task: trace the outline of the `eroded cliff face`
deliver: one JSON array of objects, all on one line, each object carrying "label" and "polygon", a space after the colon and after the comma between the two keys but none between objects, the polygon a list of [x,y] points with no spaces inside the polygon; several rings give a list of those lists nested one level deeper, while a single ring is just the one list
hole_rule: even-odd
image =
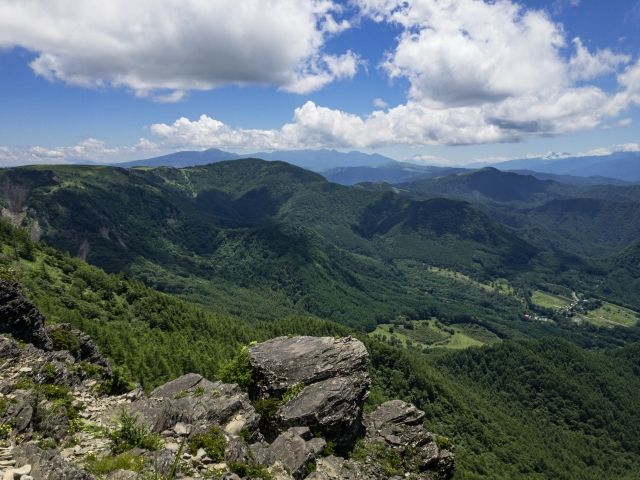
[{"label": "eroded cliff face", "polygon": [[[362,412],[369,391],[368,354],[363,344],[354,338],[310,337],[281,337],[247,348],[245,369],[251,380],[246,392],[236,384],[211,381],[191,372],[159,387],[147,395],[139,388],[120,395],[113,395],[122,384],[86,336],[63,325],[46,328],[35,307],[22,301],[17,287],[0,283],[0,294],[20,307],[15,311],[5,303],[3,312],[14,312],[10,317],[26,324],[3,323],[0,344],[0,464],[5,479],[63,480],[101,478],[120,479],[145,479],[201,478],[295,480],[384,479],[449,479],[453,473],[453,454],[422,426],[424,414],[414,406],[398,400],[384,403],[368,415]],[[54,350],[47,331],[60,338],[61,330],[82,346],[73,353]],[[33,339],[49,351],[13,338],[35,323],[42,329]]]}]

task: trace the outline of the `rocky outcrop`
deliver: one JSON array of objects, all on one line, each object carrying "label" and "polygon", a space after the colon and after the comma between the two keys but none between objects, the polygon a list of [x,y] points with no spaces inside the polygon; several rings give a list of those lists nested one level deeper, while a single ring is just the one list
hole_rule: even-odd
[{"label": "rocky outcrop", "polygon": [[140,416],[153,432],[162,432],[169,429],[183,429],[182,433],[186,434],[192,431],[205,430],[212,425],[219,426],[226,434],[237,435],[242,429],[258,439],[258,416],[247,395],[239,389],[237,385],[210,381],[197,374],[192,373],[180,377],[157,388],[147,397],[131,403],[127,408],[130,412]]},{"label": "rocky outcrop", "polygon": [[[73,356],[77,362],[84,361],[101,366],[110,371],[110,366],[107,360],[103,357],[94,341],[90,337],[79,330],[75,329],[68,323],[58,323],[60,324],[46,325],[45,330],[49,337],[53,340],[60,337],[67,338],[71,348],[66,348]],[[65,349],[65,347],[56,345],[54,340],[54,347]]]},{"label": "rocky outcrop", "polygon": [[314,437],[308,427],[292,427],[278,436],[270,445],[265,443],[258,443],[251,445],[252,458],[258,463],[272,466],[279,462],[294,478],[299,479],[305,477],[307,472],[306,470],[321,454],[326,445],[326,441],[322,438]]},{"label": "rocky outcrop", "polygon": [[33,444],[28,443],[19,446],[14,449],[13,453],[17,466],[30,466],[30,475],[35,480],[94,480],[93,476],[69,463],[62,458],[57,451],[52,449],[44,450]]},{"label": "rocky outcrop", "polygon": [[250,349],[249,360],[254,373],[255,384],[253,395],[258,398],[282,398],[282,402],[275,415],[275,426],[281,430],[295,426],[303,426],[331,441],[340,450],[349,449],[362,431],[362,408],[370,387],[370,381],[367,370],[368,354],[362,342],[350,337],[342,338],[301,336],[292,338],[280,337],[254,346]]},{"label": "rocky outcrop", "polygon": [[[65,345],[65,351],[47,351],[30,344],[24,345],[9,336],[0,336],[0,425],[11,425],[11,429],[0,428],[0,468],[6,468],[5,477],[35,480],[92,480],[91,465],[125,451],[137,470],[162,478],[191,479],[200,478],[296,480],[380,480],[384,479],[447,480],[453,474],[453,457],[437,436],[426,431],[422,424],[425,413],[403,401],[388,401],[366,416],[362,410],[369,391],[368,356],[365,346],[355,338],[282,337],[249,347],[247,368],[254,381],[246,393],[235,384],[212,381],[192,372],[159,386],[148,395],[139,388],[123,395],[107,395],[111,372],[91,340],[64,324],[49,329],[54,345]],[[27,324],[45,330],[37,311],[12,317],[23,319],[12,328],[24,335]],[[140,474],[123,468],[97,478],[141,480]]]},{"label": "rocky outcrop", "polygon": [[7,333],[11,335],[15,338],[34,345],[45,350],[52,350],[53,345],[44,327],[44,319],[33,303],[24,296],[17,284],[0,279],[0,322],[0,333]]}]

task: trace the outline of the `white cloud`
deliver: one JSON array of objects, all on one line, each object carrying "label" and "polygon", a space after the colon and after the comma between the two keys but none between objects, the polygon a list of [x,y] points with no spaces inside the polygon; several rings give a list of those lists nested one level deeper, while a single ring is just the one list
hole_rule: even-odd
[{"label": "white cloud", "polygon": [[373,103],[374,107],[375,107],[379,109],[386,109],[388,106],[387,102],[384,99],[380,98],[374,98]]},{"label": "white cloud", "polygon": [[0,166],[13,166],[29,164],[55,164],[89,162],[116,162],[147,157],[164,153],[164,150],[155,143],[145,138],[140,138],[136,144],[131,146],[111,146],[102,140],[91,138],[87,138],[71,146],[51,147],[34,146],[30,147],[18,147],[12,148],[0,146]]},{"label": "white cloud", "polygon": [[[246,151],[325,147],[344,148],[375,148],[383,146],[456,145],[522,141],[535,136],[559,135],[614,123],[630,105],[640,104],[640,60],[628,66],[630,58],[607,49],[590,52],[578,38],[568,43],[563,28],[544,12],[525,8],[510,0],[487,2],[480,0],[353,0],[362,15],[398,26],[401,32],[381,64],[383,73],[408,80],[410,87],[405,103],[389,108],[382,99],[374,99],[374,109],[369,115],[357,115],[307,101],[294,111],[290,122],[273,129],[247,129],[228,125],[205,114],[196,119],[180,118],[172,123],[153,124],[150,129],[160,149],[206,148],[214,147]],[[322,52],[326,35],[350,27],[340,19],[341,10],[330,0],[299,1],[271,0],[260,16],[251,11],[258,0],[249,0],[232,12],[230,1],[188,0],[178,16],[174,0],[157,0],[169,10],[154,9],[150,19],[139,15],[141,6],[148,8],[151,0],[133,2],[131,18],[120,18],[122,0],[99,3],[103,21],[92,31],[77,32],[58,9],[62,0],[10,2],[15,11],[40,3],[53,21],[44,23],[43,13],[32,12],[41,28],[19,28],[34,50],[38,41],[51,45],[33,65],[43,75],[87,85],[125,84],[141,95],[153,93],[158,101],[177,100],[192,88],[211,88],[220,83],[273,83],[291,91],[304,92],[317,89],[334,80],[354,77],[361,60],[351,49],[337,56]],[[615,73],[619,88],[612,94],[588,82],[599,76]],[[94,65],[96,56],[68,47],[82,40],[107,56]],[[0,6],[0,45],[16,35],[15,28],[8,33],[2,30],[4,6]],[[229,18],[213,32],[206,28],[214,18]],[[87,1],[70,17],[84,19]],[[151,31],[149,25],[163,25],[159,32]],[[9,26],[20,25],[15,16]]]},{"label": "white cloud", "polygon": [[570,59],[569,66],[570,75],[573,80],[591,80],[605,74],[615,72],[618,67],[627,63],[631,60],[630,56],[621,54],[614,54],[610,49],[599,50],[593,55],[583,44],[580,38],[576,38],[572,39],[576,49],[576,54]]},{"label": "white cloud", "polygon": [[395,23],[403,28],[396,45],[383,62],[382,67],[392,77],[405,77],[411,85],[406,103],[386,109],[380,101],[374,105],[377,109],[367,116],[360,116],[307,102],[295,111],[291,122],[277,129],[251,130],[230,127],[204,115],[197,121],[181,119],[170,125],[163,124],[152,126],[152,131],[161,137],[161,142],[176,146],[188,146],[251,149],[306,148],[324,147],[369,148],[391,145],[456,145],[521,141],[532,136],[557,135],[593,128],[613,119],[640,96],[640,63],[619,74],[620,91],[612,96],[594,85],[576,84],[578,78],[587,79],[610,73],[629,61],[628,57],[605,50],[590,53],[578,38],[574,42],[575,56],[566,58],[567,44],[562,26],[556,24],[542,11],[527,10],[508,0],[488,3],[478,0],[416,0],[410,3],[399,0],[356,0],[362,12],[375,20]]},{"label": "white cloud", "polygon": [[334,80],[354,76],[357,63],[353,53],[333,56],[322,53],[326,38],[351,27],[348,21],[340,18],[341,8],[331,0],[165,0],[85,0],[81,2],[70,0],[10,0],[0,2],[0,47],[21,46],[38,54],[30,66],[38,74],[48,79],[91,88],[110,86],[131,88],[137,95],[154,98],[156,93],[159,101],[177,101],[189,90],[205,90],[228,84],[269,84],[291,91],[303,93],[319,88]]}]

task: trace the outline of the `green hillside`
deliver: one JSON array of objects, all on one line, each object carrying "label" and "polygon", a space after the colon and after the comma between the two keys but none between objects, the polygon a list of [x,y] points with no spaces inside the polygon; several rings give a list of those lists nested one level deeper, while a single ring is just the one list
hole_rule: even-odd
[{"label": "green hillside", "polygon": [[[182,373],[194,370],[213,378],[224,362],[230,360],[241,345],[283,334],[357,335],[366,343],[371,355],[371,371],[374,381],[370,405],[398,396],[414,402],[427,412],[427,425],[438,433],[450,436],[457,447],[457,479],[573,479],[632,478],[640,467],[638,411],[640,394],[638,343],[593,353],[566,341],[547,338],[536,340],[501,340],[488,347],[459,350],[438,349],[430,352],[393,346],[334,323],[307,316],[248,323],[241,318],[220,315],[156,291],[122,275],[113,275],[47,247],[30,241],[26,233],[0,221],[0,271],[4,277],[17,278],[50,322],[69,322],[92,335],[102,350],[148,389]],[[601,329],[599,338],[593,330],[593,341],[602,346],[621,341],[613,329]],[[479,331],[470,332],[468,324],[459,323],[451,327],[434,325],[441,335],[448,328],[478,336]],[[586,330],[575,330],[587,341]],[[418,328],[414,335],[427,335]]]},{"label": "green hillside", "polygon": [[[257,319],[273,319],[289,314],[310,314],[373,330],[377,322],[401,315],[417,316],[434,307],[447,315],[457,315],[460,304],[481,318],[499,312],[500,317],[518,318],[520,302],[502,300],[486,310],[477,306],[478,290],[468,285],[451,292],[451,282],[434,275],[420,266],[438,266],[485,277],[518,272],[537,255],[537,250],[468,204],[448,200],[412,201],[402,197],[330,184],[318,175],[287,164],[249,159],[178,170],[169,168],[130,170],[101,167],[29,167],[0,171],[0,182],[5,213],[50,245],[112,272],[123,272],[158,290],[172,293],[222,313]],[[451,296],[470,300],[442,301]]]}]

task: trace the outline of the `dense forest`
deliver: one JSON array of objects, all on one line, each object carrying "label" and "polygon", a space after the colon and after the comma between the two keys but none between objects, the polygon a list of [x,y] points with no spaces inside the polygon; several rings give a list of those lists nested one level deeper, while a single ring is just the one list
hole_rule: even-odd
[{"label": "dense forest", "polygon": [[18,280],[50,322],[68,322],[92,335],[103,351],[133,379],[149,389],[184,372],[195,371],[214,378],[241,346],[253,341],[287,334],[354,335],[366,342],[371,356],[371,371],[374,381],[369,407],[398,396],[414,402],[427,412],[427,426],[439,433],[450,436],[457,446],[457,479],[503,478],[631,478],[640,465],[637,417],[639,383],[637,366],[640,359],[636,345],[618,348],[604,348],[625,342],[615,329],[601,329],[592,339],[601,351],[587,351],[575,344],[591,337],[585,332],[570,341],[546,337],[539,339],[506,339],[490,347],[457,351],[411,351],[376,339],[360,331],[312,316],[290,316],[268,321],[222,315],[152,289],[121,274],[110,274],[47,246],[32,242],[24,230],[17,229],[3,221],[0,225],[0,241],[2,245],[1,275]]}]

